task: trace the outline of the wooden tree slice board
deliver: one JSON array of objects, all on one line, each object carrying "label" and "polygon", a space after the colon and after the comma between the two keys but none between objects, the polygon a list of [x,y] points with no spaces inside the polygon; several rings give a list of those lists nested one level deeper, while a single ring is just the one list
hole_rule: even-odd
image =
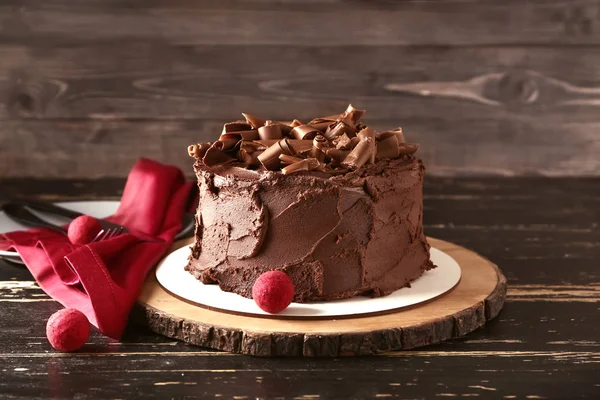
[{"label": "wooden tree slice board", "polygon": [[230,352],[261,356],[344,356],[367,355],[390,351],[408,349],[440,342],[444,340],[465,335],[482,326],[500,312],[506,296],[506,279],[498,267],[474,252],[460,246],[437,239],[429,238],[430,244],[452,256],[460,265],[462,272],[461,281],[453,290],[429,302],[379,315],[371,315],[329,320],[277,319],[239,315],[206,309],[181,300],[166,292],[158,283],[152,272],[146,280],[133,315],[134,319],[149,327],[154,332],[192,344]]}]

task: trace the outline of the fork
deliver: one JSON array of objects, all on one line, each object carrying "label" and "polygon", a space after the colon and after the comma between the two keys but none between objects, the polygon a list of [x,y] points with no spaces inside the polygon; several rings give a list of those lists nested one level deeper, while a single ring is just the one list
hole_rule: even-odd
[{"label": "fork", "polygon": [[92,241],[93,242],[97,242],[109,239],[119,235],[123,233],[125,228],[121,227],[115,227],[117,228],[113,228],[105,229],[101,230]]}]

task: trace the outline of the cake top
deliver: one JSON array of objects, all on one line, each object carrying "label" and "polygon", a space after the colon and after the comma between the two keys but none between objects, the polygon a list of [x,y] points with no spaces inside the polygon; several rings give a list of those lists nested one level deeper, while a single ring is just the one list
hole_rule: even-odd
[{"label": "cake top", "polygon": [[266,120],[258,117],[243,113],[245,120],[226,123],[218,140],[213,142],[195,144],[188,147],[188,154],[206,167],[230,164],[248,169],[278,171],[286,175],[304,171],[320,171],[333,174],[342,173],[360,168],[366,164],[371,164],[379,160],[409,157],[418,150],[418,144],[406,143],[401,128],[378,133],[359,121],[365,112],[350,105],[342,114],[312,119],[308,124],[295,119],[291,122]]}]

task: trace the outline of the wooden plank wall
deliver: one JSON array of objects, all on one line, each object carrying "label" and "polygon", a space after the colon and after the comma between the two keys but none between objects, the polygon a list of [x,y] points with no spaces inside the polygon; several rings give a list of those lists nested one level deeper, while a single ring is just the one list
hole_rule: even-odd
[{"label": "wooden plank wall", "polygon": [[0,7],[0,177],[83,178],[106,176],[123,177],[138,157],[145,156],[175,164],[191,172],[185,149],[189,143],[214,139],[222,122],[237,118],[242,111],[276,119],[325,115],[341,111],[349,101],[368,110],[364,120],[377,128],[402,126],[410,140],[422,143],[420,153],[432,175],[494,174],[507,176],[533,174],[555,176],[600,175],[600,1],[504,0],[373,1],[361,0],[231,0],[209,1],[179,0],[2,0]]}]

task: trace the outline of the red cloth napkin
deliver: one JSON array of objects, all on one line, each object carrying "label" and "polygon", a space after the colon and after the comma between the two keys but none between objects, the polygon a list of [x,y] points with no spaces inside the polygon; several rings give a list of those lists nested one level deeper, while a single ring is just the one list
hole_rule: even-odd
[{"label": "red cloth napkin", "polygon": [[182,172],[176,167],[164,165],[147,159],[140,159],[133,168],[128,177],[119,208],[108,220],[163,240],[163,242],[148,242],[127,234],[87,245],[72,245],[66,236],[48,229],[38,229],[8,233],[0,236],[0,249],[16,249],[42,289],[49,295],[66,307],[75,308],[84,313],[92,324],[109,337],[120,338],[127,323],[129,314],[137,298],[147,273],[161,258],[170,246],[174,237],[181,228],[181,222],[194,182],[186,183]]}]

